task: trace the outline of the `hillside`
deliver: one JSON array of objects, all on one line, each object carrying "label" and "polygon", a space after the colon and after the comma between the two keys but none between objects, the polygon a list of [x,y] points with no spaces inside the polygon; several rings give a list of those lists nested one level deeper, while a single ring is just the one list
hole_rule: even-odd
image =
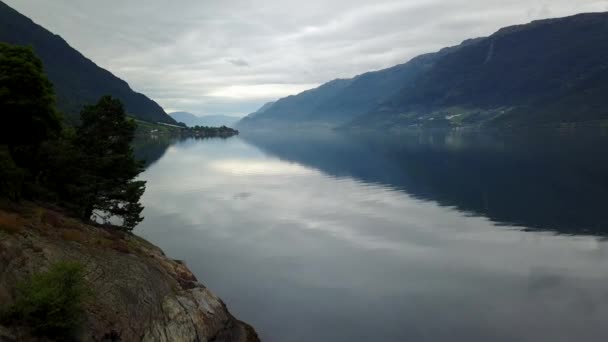
[{"label": "hillside", "polygon": [[438,61],[435,66],[409,86],[402,89],[388,100],[385,105],[356,120],[354,124],[363,127],[381,122],[386,126],[405,125],[435,125],[441,122],[446,125],[479,124],[504,127],[547,125],[582,122],[608,119],[608,99],[605,95],[608,90],[608,13],[595,14],[584,14],[566,18],[540,21],[529,24],[501,29],[491,36],[454,52]]},{"label": "hillside", "polygon": [[315,89],[279,100],[262,113],[254,113],[239,123],[239,127],[257,127],[280,123],[302,125],[317,122],[329,123],[334,127],[365,128],[414,127],[448,127],[471,126],[511,127],[593,122],[608,119],[608,99],[604,95],[608,90],[608,33],[608,13],[592,13],[504,28],[489,37],[467,40],[458,46],[444,49],[438,52],[417,57],[406,63],[388,69],[367,73],[348,80],[333,81]]},{"label": "hillside", "polygon": [[200,126],[207,126],[211,127],[228,126],[228,127],[233,125],[240,119],[232,116],[224,115],[212,115],[198,116],[194,114],[187,112],[173,112],[169,114],[172,118],[178,122],[185,123],[187,126],[192,127],[197,125]]},{"label": "hillside", "polygon": [[441,57],[463,46],[470,44],[475,40],[468,40],[457,46],[443,49],[440,51],[419,56],[406,63],[382,70],[362,74],[350,79],[343,79],[331,81],[317,88],[313,89],[266,104],[256,112],[249,115],[239,122],[238,126],[242,128],[250,128],[262,126],[304,124],[318,126],[338,126],[346,123],[373,110],[396,94],[398,90],[410,85],[419,75],[427,71]]},{"label": "hillside", "polygon": [[365,114],[392,94],[419,73],[429,66],[438,54],[421,56],[407,63],[376,72],[369,72],[350,79],[341,79],[332,81],[313,89],[269,103],[239,122],[238,127],[253,127],[264,125],[298,123],[308,123],[322,125],[337,125],[345,123],[360,115]]},{"label": "hillside", "polygon": [[76,117],[83,105],[94,103],[103,95],[110,95],[121,99],[130,115],[143,120],[157,122],[176,123],[158,104],[144,95],[133,91],[127,83],[115,76],[110,72],[100,67],[73,48],[59,36],[50,32],[19,13],[0,1],[0,41],[17,45],[31,46],[44,63],[45,70],[55,89],[59,109],[72,118]]}]

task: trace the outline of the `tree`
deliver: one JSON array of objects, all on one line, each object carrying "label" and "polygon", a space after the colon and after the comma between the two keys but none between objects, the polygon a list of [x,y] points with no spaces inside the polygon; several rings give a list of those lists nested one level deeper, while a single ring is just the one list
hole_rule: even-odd
[{"label": "tree", "polygon": [[52,85],[45,75],[41,61],[30,48],[9,45],[4,43],[0,43],[0,113],[3,123],[0,127],[0,144],[6,145],[17,165],[32,168],[32,157],[41,143],[59,133],[61,129],[61,117],[55,109],[55,101]]},{"label": "tree", "polygon": [[145,189],[145,182],[134,180],[143,171],[143,163],[135,161],[131,145],[136,127],[135,122],[127,117],[121,102],[108,96],[102,98],[96,105],[85,107],[81,113],[81,124],[75,131],[63,124],[62,117],[55,109],[54,95],[52,85],[44,74],[43,65],[30,48],[20,47],[0,43],[0,113],[3,123],[0,127],[0,195],[15,200],[23,196],[31,199],[59,202],[88,221],[95,215],[107,221],[115,217],[122,218],[124,228],[131,230],[143,219],[140,215],[143,209],[139,201]]},{"label": "tree", "polygon": [[82,169],[77,190],[81,214],[84,219],[88,220],[95,216],[108,222],[112,217],[122,217],[124,229],[131,230],[143,219],[140,215],[143,208],[139,202],[140,198],[145,190],[145,182],[133,180],[143,171],[143,163],[135,161],[131,144],[134,137],[136,126],[134,121],[127,118],[123,105],[120,101],[109,96],[101,97],[97,105],[87,106],[81,111],[81,123],[76,132],[76,143],[81,152],[80,163]]},{"label": "tree", "polygon": [[48,271],[34,275],[26,282],[19,284],[16,301],[8,310],[0,315],[0,323],[11,325],[21,325],[29,327],[36,335],[43,336],[56,340],[74,340],[75,332],[83,322],[83,301],[89,294],[85,283],[83,266],[77,263],[69,262],[60,262],[51,266]]},{"label": "tree", "polygon": [[0,149],[0,195],[14,201],[20,199],[22,190],[23,182],[25,177],[24,170],[15,165],[14,161],[6,150]]}]

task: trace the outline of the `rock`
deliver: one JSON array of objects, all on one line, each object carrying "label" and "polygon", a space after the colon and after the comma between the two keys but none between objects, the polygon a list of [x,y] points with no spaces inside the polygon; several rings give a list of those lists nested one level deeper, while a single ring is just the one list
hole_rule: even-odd
[{"label": "rock", "polygon": [[2,326],[0,326],[0,341],[6,342],[10,342],[17,341],[16,336],[9,331],[10,330]]},{"label": "rock", "polygon": [[[259,341],[254,329],[233,317],[222,301],[196,279],[190,270],[181,262],[167,258],[160,249],[139,237],[85,224],[56,212],[33,206],[31,215],[20,217],[18,229],[0,225],[0,303],[7,307],[15,301],[17,283],[59,261],[77,261],[85,267],[85,280],[93,295],[85,301],[86,319],[78,340],[89,341],[174,341],[254,342]],[[0,341],[15,340],[15,336],[20,336],[19,340],[27,340],[27,332],[17,331],[12,327],[0,325]],[[4,216],[14,216],[15,214],[0,210],[0,223]]]}]

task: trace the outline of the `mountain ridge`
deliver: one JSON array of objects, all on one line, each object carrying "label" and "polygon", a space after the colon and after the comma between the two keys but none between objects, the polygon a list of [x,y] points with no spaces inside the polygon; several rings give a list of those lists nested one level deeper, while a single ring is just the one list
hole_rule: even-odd
[{"label": "mountain ridge", "polygon": [[[473,38],[465,40],[459,45],[443,48],[436,52],[423,54],[415,57],[406,62],[381,70],[365,72],[350,78],[335,79],[323,84],[319,87],[307,90],[295,95],[291,95],[273,102],[269,102],[257,111],[243,118],[237,125],[242,128],[248,128],[262,126],[254,121],[261,121],[262,125],[272,125],[282,121],[288,121],[292,118],[286,117],[295,114],[307,118],[309,123],[313,126],[338,126],[346,123],[360,115],[365,114],[402,87],[419,73],[424,71],[438,58],[483,38]],[[329,99],[325,102],[317,100],[306,103],[311,97],[328,89],[334,89],[340,87],[334,94],[322,94]],[[322,117],[326,114],[333,115],[337,112],[342,112],[336,117],[329,119]],[[349,110],[345,110],[339,106],[345,102]],[[287,112],[284,107],[291,107]]]},{"label": "mountain ridge", "polygon": [[[442,49],[437,52],[418,56],[405,63],[393,67],[356,76],[338,94],[331,94],[323,91],[325,84],[312,90],[314,94],[327,95],[328,101],[318,97],[309,98],[314,105],[308,104],[299,109],[305,112],[294,117],[294,109],[287,111],[275,104],[260,115],[250,116],[238,123],[240,128],[247,128],[265,126],[287,122],[292,126],[309,124],[319,118],[333,127],[351,128],[450,127],[474,126],[511,128],[540,125],[555,125],[608,120],[608,99],[601,94],[608,92],[608,24],[608,12],[578,14],[568,17],[539,20],[526,24],[509,26],[498,30],[490,36],[465,40],[459,45]],[[276,104],[290,102],[296,107],[311,91],[278,100]]]},{"label": "mountain ridge", "polygon": [[111,95],[122,100],[129,114],[139,119],[152,122],[176,123],[164,110],[161,106],[141,93],[134,91],[127,82],[117,77],[109,71],[100,67],[73,47],[60,36],[51,32],[6,4],[0,0],[0,41],[16,45],[31,46],[35,52],[43,62],[46,73],[53,84],[57,95],[57,105],[60,110],[68,115],[70,119],[75,120],[84,105],[95,103],[102,95]]}]

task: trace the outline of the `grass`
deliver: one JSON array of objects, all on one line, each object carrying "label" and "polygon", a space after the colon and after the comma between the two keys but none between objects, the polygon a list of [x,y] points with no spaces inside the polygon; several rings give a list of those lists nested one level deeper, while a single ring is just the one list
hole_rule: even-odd
[{"label": "grass", "polygon": [[18,295],[14,304],[0,316],[2,322],[6,324],[27,327],[34,335],[48,338],[52,340],[75,340],[75,335],[83,322],[84,312],[82,304],[84,299],[89,293],[85,284],[83,274],[84,269],[80,264],[72,262],[60,262],[51,266],[48,271],[36,274],[18,286]]}]

